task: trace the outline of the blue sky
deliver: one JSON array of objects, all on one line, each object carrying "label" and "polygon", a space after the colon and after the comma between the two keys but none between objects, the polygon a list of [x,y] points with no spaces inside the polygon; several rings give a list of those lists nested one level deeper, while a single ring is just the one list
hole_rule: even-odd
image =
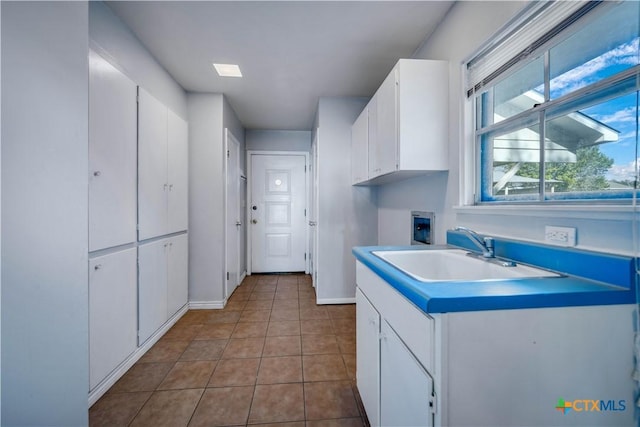
[{"label": "blue sky", "polygon": [[[638,102],[638,92],[634,92],[582,110],[580,111],[614,129],[619,132],[618,141],[600,145],[601,152],[614,159],[614,164],[607,175],[609,180],[633,180],[636,174],[635,170],[637,161],[636,157]],[[638,37],[620,45],[551,80],[551,97],[555,98],[627,69],[640,63],[640,39]]]}]

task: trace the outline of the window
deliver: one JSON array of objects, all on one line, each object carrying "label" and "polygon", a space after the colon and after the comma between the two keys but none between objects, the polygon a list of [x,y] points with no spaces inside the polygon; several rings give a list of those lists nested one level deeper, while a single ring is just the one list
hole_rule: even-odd
[{"label": "window", "polygon": [[467,64],[468,95],[473,102],[477,169],[476,202],[533,202],[595,200],[630,200],[637,188],[638,110],[640,99],[640,1],[619,2],[533,2],[526,14]]}]

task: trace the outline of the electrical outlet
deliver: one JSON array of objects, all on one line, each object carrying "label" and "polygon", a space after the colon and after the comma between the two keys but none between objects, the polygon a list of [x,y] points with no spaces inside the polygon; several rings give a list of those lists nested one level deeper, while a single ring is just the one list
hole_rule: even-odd
[{"label": "electrical outlet", "polygon": [[570,227],[545,226],[545,241],[551,244],[562,246],[576,246],[576,228]]}]

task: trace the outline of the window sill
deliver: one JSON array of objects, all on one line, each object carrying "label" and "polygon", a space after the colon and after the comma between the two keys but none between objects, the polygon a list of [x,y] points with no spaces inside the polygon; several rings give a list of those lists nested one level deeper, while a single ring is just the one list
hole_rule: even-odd
[{"label": "window sill", "polygon": [[539,205],[502,205],[498,206],[482,205],[453,206],[454,212],[463,214],[484,215],[493,215],[537,217],[572,218],[581,219],[607,220],[630,221],[635,218],[638,219],[640,212],[635,212],[636,208],[632,205],[549,205],[545,206]]}]

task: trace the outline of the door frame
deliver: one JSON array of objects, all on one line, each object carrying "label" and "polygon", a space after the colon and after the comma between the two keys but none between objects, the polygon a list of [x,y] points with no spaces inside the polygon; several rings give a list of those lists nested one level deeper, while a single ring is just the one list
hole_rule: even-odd
[{"label": "door frame", "polygon": [[[305,218],[305,223],[308,223],[309,213],[310,190],[309,167],[309,151],[279,151],[257,150],[247,150],[247,191],[245,224],[249,225],[249,221],[250,211],[249,207],[252,199],[252,185],[253,181],[252,170],[252,155],[258,155],[281,156],[304,156],[305,162],[305,193],[304,208],[306,213]],[[247,275],[252,275],[252,227],[247,226],[246,257]],[[309,246],[309,227],[305,226],[304,247],[307,248],[305,266],[305,274],[309,274],[310,259],[308,250]]]},{"label": "door frame", "polygon": [[[229,262],[232,260],[228,251],[228,242],[230,238],[228,230],[228,202],[229,198],[228,189],[229,181],[228,177],[229,169],[229,157],[227,154],[230,144],[235,144],[237,147],[237,170],[238,174],[237,183],[237,196],[238,204],[237,209],[239,214],[241,214],[240,185],[241,173],[240,164],[241,148],[239,140],[235,136],[230,129],[226,128],[224,130],[224,202],[223,207],[224,261],[224,271],[223,275],[224,289],[224,300],[228,299],[233,291],[229,292],[229,280],[227,280],[227,274],[229,274]],[[234,290],[240,283],[240,275],[241,237],[241,233],[238,231],[238,237],[236,258],[237,264],[236,269],[238,276],[238,282],[233,287]],[[240,218],[241,223],[244,220]]]}]

